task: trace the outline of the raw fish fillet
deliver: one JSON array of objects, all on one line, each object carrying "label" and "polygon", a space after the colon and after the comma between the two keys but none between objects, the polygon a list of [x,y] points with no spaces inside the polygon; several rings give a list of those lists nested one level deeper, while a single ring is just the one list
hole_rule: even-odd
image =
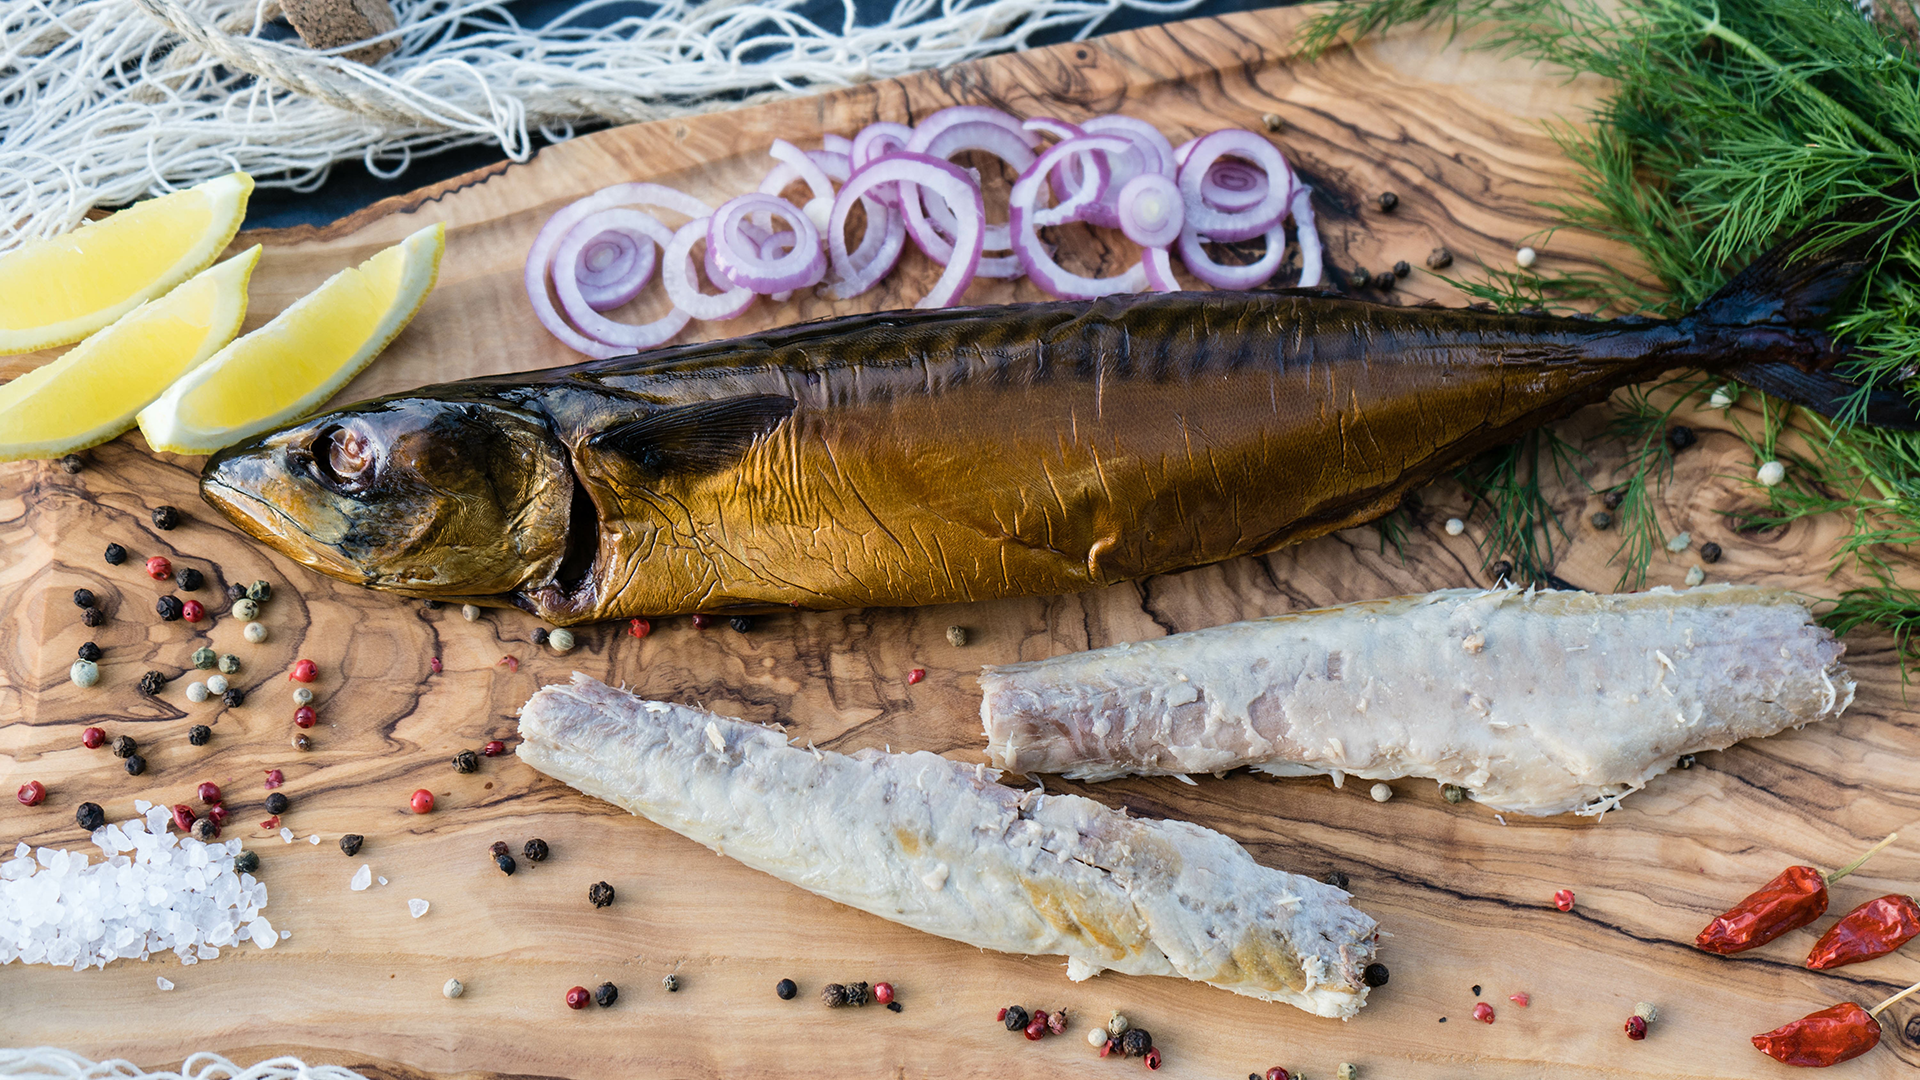
[{"label": "raw fish fillet", "polygon": [[1260,865],[1230,837],[1185,822],[1139,820],[1083,797],[1017,791],[994,782],[998,772],[925,752],[840,754],[791,746],[779,732],[675,704],[644,700],[576,673],[571,684],[545,687],[521,712],[519,755],[539,770],[753,867],[837,902],[943,937],[1007,953],[1068,956],[1068,976],[1079,981],[1105,969],[1140,975],[1177,975],[1329,1017],[1351,1017],[1366,1001],[1361,971],[1374,957],[1377,926],[1338,888]]},{"label": "raw fish fillet", "polygon": [[1501,811],[1599,814],[1677,763],[1679,758],[1841,715],[1856,686],[1840,662],[1844,650],[1793,595],[1773,588],[1719,585],[1621,595],[1560,591],[1458,589],[1278,616],[983,671],[983,717],[990,761],[1010,771],[1097,780],[1127,775],[1222,773],[1242,765],[1283,776],[1322,774],[1380,780],[1420,776],[1467,789],[1472,798]]}]

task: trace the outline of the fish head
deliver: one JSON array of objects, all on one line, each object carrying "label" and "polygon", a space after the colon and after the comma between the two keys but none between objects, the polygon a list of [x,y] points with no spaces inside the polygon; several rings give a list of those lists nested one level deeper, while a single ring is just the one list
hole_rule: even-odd
[{"label": "fish head", "polygon": [[202,472],[202,496],[248,534],[306,566],[345,581],[413,596],[510,601],[509,594],[526,582],[550,578],[565,554],[573,480],[571,465],[543,413],[477,393],[464,398],[394,395],[325,414],[253,438],[215,454]]}]

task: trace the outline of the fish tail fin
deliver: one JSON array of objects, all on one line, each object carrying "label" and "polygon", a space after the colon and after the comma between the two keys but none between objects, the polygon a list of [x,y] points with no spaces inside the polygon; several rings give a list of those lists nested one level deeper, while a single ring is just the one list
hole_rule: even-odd
[{"label": "fish tail fin", "polygon": [[1843,413],[1871,426],[1920,431],[1920,408],[1898,388],[1867,388],[1830,370],[1849,353],[1822,331],[1842,299],[1879,261],[1887,235],[1908,223],[1893,199],[1913,199],[1914,183],[1908,180],[1887,197],[1867,197],[1844,204],[1835,214],[1798,231],[1754,261],[1688,316],[1713,341],[1736,355],[1759,356],[1724,369],[1724,373],[1749,386],[1829,416]]}]

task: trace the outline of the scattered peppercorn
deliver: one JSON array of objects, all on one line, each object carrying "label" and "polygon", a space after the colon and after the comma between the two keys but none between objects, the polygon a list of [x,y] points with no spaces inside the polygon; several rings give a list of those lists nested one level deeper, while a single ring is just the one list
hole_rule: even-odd
[{"label": "scattered peppercorn", "polygon": [[847,1006],[863,1007],[871,1001],[871,989],[870,984],[863,982],[845,984],[844,992]]},{"label": "scattered peppercorn", "polygon": [[1591,515],[1590,521],[1595,529],[1604,531],[1610,529],[1614,523],[1613,515],[1604,509]]},{"label": "scattered peppercorn", "polygon": [[1389,291],[1393,289],[1397,280],[1391,272],[1382,271],[1373,278],[1372,284],[1375,289],[1382,291]]},{"label": "scattered peppercorn", "polygon": [[604,881],[593,883],[588,890],[588,899],[596,909],[608,906],[615,900],[615,890],[610,884]]},{"label": "scattered peppercorn", "polygon": [[1684,770],[1691,769],[1696,763],[1696,755],[1690,753],[1684,754],[1676,761],[1676,768]]},{"label": "scattered peppercorn", "polygon": [[290,800],[284,793],[276,791],[267,796],[265,800],[265,807],[269,813],[277,816],[286,812],[290,805]]},{"label": "scattered peppercorn", "polygon": [[25,806],[36,806],[45,800],[46,788],[42,782],[35,780],[24,784],[17,790],[17,800]]},{"label": "scattered peppercorn", "polygon": [[1357,267],[1349,274],[1348,283],[1352,288],[1364,288],[1372,281],[1372,275],[1363,267]]},{"label": "scattered peppercorn", "polygon": [[189,623],[197,623],[205,618],[205,608],[198,600],[188,599],[182,605],[182,618]]},{"label": "scattered peppercorn", "polygon": [[304,687],[298,687],[293,692],[292,697],[296,705],[306,705],[311,704],[314,699],[312,691]]},{"label": "scattered peppercorn", "polygon": [[247,622],[243,629],[243,639],[252,644],[260,644],[267,640],[269,634],[267,628],[257,621]]},{"label": "scattered peppercorn", "polygon": [[603,1008],[612,1006],[618,998],[618,990],[614,983],[607,982],[600,985],[594,992],[594,999],[596,1004]]},{"label": "scattered peppercorn", "polygon": [[1513,572],[1512,562],[1502,560],[1494,563],[1488,568],[1488,572],[1493,581],[1497,582],[1508,580]]},{"label": "scattered peppercorn", "polygon": [[1626,492],[1623,487],[1607,491],[1602,497],[1602,503],[1609,510],[1618,509],[1625,500]]},{"label": "scattered peppercorn", "polygon": [[548,645],[555,651],[563,654],[570,651],[575,645],[575,635],[569,630],[562,628],[551,631],[547,638]]},{"label": "scattered peppercorn", "polygon": [[272,790],[281,786],[284,782],[284,774],[279,768],[265,770],[265,778],[263,786],[266,790]]},{"label": "scattered peppercorn", "polygon": [[123,546],[116,543],[109,543],[104,552],[104,561],[110,565],[121,565],[127,557],[127,551]]},{"label": "scattered peppercorn", "polygon": [[753,624],[752,618],[744,615],[737,615],[729,618],[729,625],[735,632],[746,633],[752,630]]},{"label": "scattered peppercorn", "polygon": [[75,817],[78,826],[90,833],[95,830],[101,828],[105,823],[105,817],[103,809],[97,804],[92,802],[83,802],[76,808]]},{"label": "scattered peppercorn", "polygon": [[907,678],[907,684],[913,685],[925,680],[926,674],[925,669],[921,668],[914,668],[909,671]]},{"label": "scattered peppercorn", "polygon": [[576,986],[571,988],[566,992],[565,1001],[568,1007],[575,1010],[584,1009],[590,1000],[590,993],[583,986]]},{"label": "scattered peppercorn", "polygon": [[821,991],[822,1002],[829,1008],[839,1008],[846,1004],[846,989],[843,985],[835,983],[825,984]]},{"label": "scattered peppercorn", "polygon": [[219,836],[220,829],[218,824],[210,817],[202,817],[193,822],[189,832],[194,838],[204,843],[210,843]]},{"label": "scattered peppercorn", "polygon": [[1435,270],[1444,269],[1450,266],[1453,261],[1453,257],[1449,249],[1445,247],[1438,247],[1433,249],[1425,260],[1428,267]]},{"label": "scattered peppercorn", "polygon": [[1569,889],[1560,889],[1554,893],[1553,898],[1554,904],[1557,909],[1563,912],[1571,911],[1575,904],[1575,893]]},{"label": "scattered peppercorn", "polygon": [[437,675],[442,673],[444,669],[443,662],[439,656],[430,657],[429,664],[431,673]]},{"label": "scattered peppercorn", "polygon": [[791,979],[783,978],[776,985],[776,995],[782,1000],[792,1000],[797,994],[797,986]]},{"label": "scattered peppercorn", "polygon": [[[478,757],[471,749],[463,749],[453,757],[452,762],[457,773],[469,774],[478,770]],[[302,711],[312,712],[309,708],[302,706]]]},{"label": "scattered peppercorn", "polygon": [[431,812],[435,805],[435,799],[431,792],[426,789],[417,789],[410,798],[410,809],[417,814],[425,814]]},{"label": "scattered peppercorn", "polygon": [[1268,113],[1263,116],[1262,120],[1263,124],[1269,132],[1278,132],[1282,130],[1284,126],[1284,121],[1278,114]]},{"label": "scattered peppercorn", "polygon": [[1393,275],[1398,278],[1406,278],[1410,273],[1410,264],[1404,260],[1400,260],[1395,263],[1392,268]]},{"label": "scattered peppercorn", "polygon": [[1398,206],[1398,195],[1390,190],[1379,195],[1376,201],[1382,212],[1391,212]]},{"label": "scattered peppercorn", "polygon": [[84,469],[84,461],[76,454],[70,453],[60,458],[59,463],[63,470],[70,474],[77,474]]},{"label": "scattered peppercorn", "polygon": [[80,646],[78,650],[79,659],[92,662],[100,660],[103,654],[98,645],[92,641],[88,641]]},{"label": "scattered peppercorn", "polygon": [[1487,1024],[1492,1024],[1495,1020],[1495,1013],[1493,1007],[1484,1001],[1473,1006],[1472,1014],[1475,1019]]},{"label": "scattered peppercorn", "polygon": [[230,687],[221,695],[224,705],[230,708],[237,708],[243,706],[246,698],[245,691],[238,687]]},{"label": "scattered peppercorn", "polygon": [[1709,563],[1717,563],[1723,555],[1723,549],[1718,543],[1709,541],[1700,547],[1700,556],[1703,561]]},{"label": "scattered peppercorn", "polygon": [[317,666],[311,659],[300,659],[293,666],[288,676],[290,680],[305,683],[313,682],[317,677]]},{"label": "scattered peppercorn", "polygon": [[893,1001],[886,1004],[886,1008],[891,1012],[898,1013],[902,1011],[903,1007],[901,1003],[897,1001]]},{"label": "scattered peppercorn", "polygon": [[170,505],[162,505],[152,510],[151,519],[155,527],[163,531],[169,531],[177,527],[181,519],[178,509]]},{"label": "scattered peppercorn", "polygon": [[1385,985],[1389,982],[1390,976],[1389,968],[1384,964],[1376,962],[1367,965],[1362,971],[1362,981],[1368,988],[1377,988]]},{"label": "scattered peppercorn", "polygon": [[172,569],[170,561],[163,556],[156,555],[147,559],[145,565],[146,573],[155,580],[166,580],[172,575]]},{"label": "scattered peppercorn", "polygon": [[[1266,1080],[1292,1080],[1290,1073],[1283,1067],[1275,1066],[1269,1068],[1264,1075]],[[1249,1080],[1260,1080],[1259,1076],[1250,1073]]]},{"label": "scattered peppercorn", "polygon": [[197,591],[204,586],[204,575],[196,568],[189,567],[181,569],[174,575],[177,586],[183,591]]},{"label": "scattered peppercorn", "polygon": [[498,869],[507,876],[511,876],[517,871],[517,865],[511,854],[505,851],[500,851],[494,855],[494,861]]},{"label": "scattered peppercorn", "polygon": [[243,851],[234,858],[234,868],[236,873],[252,873],[258,869],[260,860],[256,852],[250,851]]},{"label": "scattered peppercorn", "polygon": [[1667,438],[1672,449],[1677,452],[1689,448],[1697,442],[1697,436],[1690,427],[1682,425],[1670,428]]},{"label": "scattered peppercorn", "polygon": [[247,587],[246,594],[247,598],[259,603],[263,604],[269,601],[272,595],[272,587],[266,580],[256,580]]},{"label": "scattered peppercorn", "polygon": [[212,670],[217,664],[217,655],[211,647],[201,646],[192,654],[191,661],[198,670]]},{"label": "scattered peppercorn", "polygon": [[230,602],[237,602],[246,596],[246,587],[237,582],[229,583],[226,589],[226,594]]},{"label": "scattered peppercorn", "polygon": [[694,613],[691,618],[692,624],[695,629],[702,630],[706,629],[712,626],[716,616],[704,613]]},{"label": "scattered peppercorn", "polygon": [[1143,1028],[1133,1027],[1122,1035],[1120,1040],[1122,1053],[1127,1056],[1144,1056],[1153,1048],[1153,1042],[1150,1032]]},{"label": "scattered peppercorn", "polygon": [[129,775],[138,776],[144,773],[146,766],[146,760],[140,755],[136,753],[125,758],[125,769]]},{"label": "scattered peppercorn", "polygon": [[1482,987],[1477,984],[1471,987],[1471,991],[1475,997],[1479,997],[1482,992]]},{"label": "scattered peppercorn", "polygon": [[1508,1000],[1520,1007],[1524,1008],[1530,1006],[1530,995],[1524,992],[1519,992],[1508,996]]},{"label": "scattered peppercorn", "polygon": [[339,847],[345,856],[352,857],[359,852],[364,841],[364,837],[360,834],[349,833],[342,836],[339,841]]},{"label": "scattered peppercorn", "polygon": [[510,672],[517,673],[519,662],[516,656],[507,655],[497,662],[498,665],[507,667]]},{"label": "scattered peppercorn", "polygon": [[206,818],[214,823],[215,827],[223,827],[229,817],[229,813],[223,804],[214,804],[207,811]]},{"label": "scattered peppercorn", "polygon": [[536,645],[543,645],[548,642],[550,635],[550,631],[544,627],[536,627],[531,633],[530,638],[531,642]]},{"label": "scattered peppercorn", "polygon": [[209,805],[217,804],[223,802],[223,794],[220,788],[212,781],[199,783],[196,794],[200,801]]},{"label": "scattered peppercorn", "polygon": [[1322,879],[1324,883],[1343,890],[1347,890],[1350,884],[1348,875],[1336,869],[1328,872]]},{"label": "scattered peppercorn", "polygon": [[242,596],[239,600],[235,601],[230,608],[231,614],[236,618],[249,621],[256,619],[259,613],[259,606],[256,602]]},{"label": "scattered peppercorn", "polygon": [[495,857],[510,853],[510,846],[504,840],[497,840],[490,845],[490,854]]},{"label": "scattered peppercorn", "polygon": [[176,621],[180,619],[183,613],[183,604],[176,596],[166,595],[159,598],[156,602],[156,610],[161,620],[166,621]]},{"label": "scattered peppercorn", "polygon": [[1055,1035],[1063,1034],[1068,1025],[1068,1017],[1065,1009],[1060,1009],[1048,1014],[1046,1024],[1048,1032]]},{"label": "scattered peppercorn", "polygon": [[87,727],[82,734],[82,743],[85,748],[96,749],[106,742],[104,730],[98,727]]},{"label": "scattered peppercorn", "polygon": [[1627,1038],[1634,1041],[1640,1041],[1645,1039],[1647,1034],[1647,1022],[1638,1015],[1629,1017],[1625,1023],[1624,1028]]},{"label": "scattered peppercorn", "polygon": [[[634,638],[646,638],[650,633],[652,628],[650,620],[643,618],[631,618],[629,623],[628,633]],[[699,616],[696,616],[696,626],[700,626]]]},{"label": "scattered peppercorn", "polygon": [[83,624],[88,627],[97,627],[103,624],[106,618],[103,610],[97,607],[83,609],[81,617]]},{"label": "scattered peppercorn", "polygon": [[894,989],[890,983],[882,982],[873,985],[872,989],[873,999],[877,1002],[884,1005],[894,1002]]},{"label": "scattered peppercorn", "polygon": [[522,854],[528,861],[537,863],[546,860],[549,855],[549,847],[545,841],[539,838],[530,839],[523,845]]},{"label": "scattered peppercorn", "polygon": [[423,607],[429,611],[442,609],[444,603],[437,599],[432,598],[423,599]]},{"label": "scattered peppercorn", "polygon": [[482,752],[484,756],[491,757],[500,756],[505,753],[506,748],[504,742],[500,740],[490,740],[484,746]]},{"label": "scattered peppercorn", "polygon": [[302,752],[309,752],[312,746],[312,742],[309,736],[303,733],[296,733],[290,741],[290,745],[296,750]]},{"label": "scattered peppercorn", "polygon": [[1143,1058],[1144,1063],[1148,1069],[1157,1071],[1161,1067],[1162,1061],[1162,1057],[1160,1051],[1156,1048],[1149,1048]]},{"label": "scattered peppercorn", "polygon": [[1037,1010],[1032,1020],[1024,1030],[1025,1037],[1030,1041],[1039,1041],[1048,1033],[1046,1013]]},{"label": "scattered peppercorn", "polygon": [[963,627],[954,624],[946,629],[946,639],[952,647],[964,647],[968,640],[968,631]]},{"label": "scattered peppercorn", "polygon": [[95,595],[91,590],[84,588],[79,588],[73,591],[73,601],[76,606],[84,609],[95,607],[97,600]]},{"label": "scattered peppercorn", "polygon": [[137,742],[130,736],[122,735],[115,738],[112,743],[112,751],[117,757],[124,758],[130,757],[137,752]]},{"label": "scattered peppercorn", "polygon": [[1025,1029],[1029,1022],[1029,1015],[1024,1007],[1014,1005],[1002,1009],[1000,1017],[1008,1031],[1020,1031]]},{"label": "scattered peppercorn", "polygon": [[666,992],[673,993],[679,989],[679,983],[677,975],[670,973],[662,977],[662,984]]},{"label": "scattered peppercorn", "polygon": [[1445,801],[1451,804],[1457,804],[1464,800],[1467,792],[1462,786],[1451,784],[1445,784],[1442,789],[1442,796]]},{"label": "scattered peppercorn", "polygon": [[449,999],[457,999],[464,994],[464,984],[456,978],[449,978],[443,986],[443,996]]}]

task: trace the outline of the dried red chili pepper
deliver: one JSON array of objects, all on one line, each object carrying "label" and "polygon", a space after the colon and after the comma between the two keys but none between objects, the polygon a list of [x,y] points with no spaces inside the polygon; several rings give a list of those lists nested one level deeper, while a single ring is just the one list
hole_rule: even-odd
[{"label": "dried red chili pepper", "polygon": [[1848,865],[1825,876],[1812,866],[1791,866],[1722,915],[1716,917],[1696,936],[1696,948],[1724,956],[1761,946],[1790,931],[1808,925],[1825,913],[1828,902],[1828,885],[1853,872],[1869,858],[1898,837],[1893,833]]},{"label": "dried red chili pepper", "polygon": [[1813,970],[1823,970],[1871,959],[1893,952],[1920,934],[1920,906],[1910,897],[1896,894],[1879,897],[1862,904],[1845,915],[1819,939],[1808,956],[1806,966]]},{"label": "dried red chili pepper", "polygon": [[1838,1004],[1752,1038],[1753,1046],[1784,1064],[1806,1067],[1826,1067],[1858,1057],[1876,1046],[1883,1032],[1876,1016],[1895,1003],[1920,990],[1920,984],[1915,984],[1869,1010],[1851,1002]]}]

